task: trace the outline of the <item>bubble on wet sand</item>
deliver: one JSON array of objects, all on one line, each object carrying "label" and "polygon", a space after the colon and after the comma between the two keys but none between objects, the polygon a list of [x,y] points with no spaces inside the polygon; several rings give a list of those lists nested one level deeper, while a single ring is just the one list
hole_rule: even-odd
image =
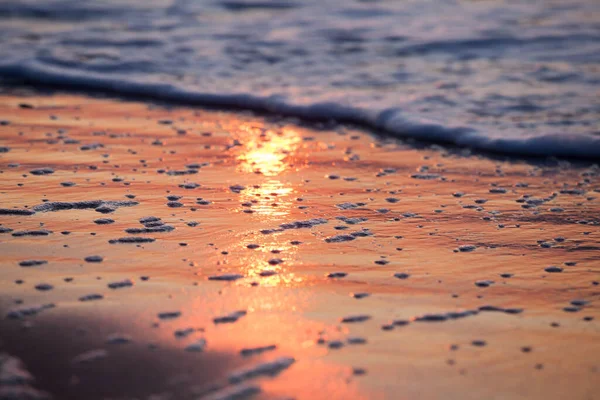
[{"label": "bubble on wet sand", "polygon": [[216,324],[228,323],[232,323],[237,322],[237,320],[246,315],[248,313],[244,310],[239,310],[226,315],[213,318],[213,322]]},{"label": "bubble on wet sand", "polygon": [[575,299],[571,301],[570,304],[574,306],[584,306],[589,304],[589,301],[581,299]]},{"label": "bubble on wet sand", "polygon": [[334,340],[327,343],[328,348],[333,349],[340,349],[340,348],[344,347],[344,342],[343,342],[339,340]]},{"label": "bubble on wet sand", "polygon": [[125,243],[150,243],[155,241],[156,239],[152,238],[142,237],[124,237],[116,239],[112,239],[108,241],[110,244]]},{"label": "bubble on wet sand", "polygon": [[343,323],[359,323],[367,321],[372,318],[371,317],[371,316],[364,314],[360,314],[358,315],[354,315],[348,316],[341,318],[340,322]]},{"label": "bubble on wet sand", "polygon": [[88,201],[66,202],[47,202],[37,205],[32,208],[35,212],[54,212],[66,210],[94,209],[96,211],[102,213],[109,213],[115,211],[121,207],[130,207],[140,204],[136,201],[116,201],[94,200],[86,200]]},{"label": "bubble on wet sand", "polygon": [[43,311],[54,308],[56,304],[50,303],[40,305],[21,308],[19,308],[8,311],[7,316],[8,319],[23,319],[23,318],[36,315]]},{"label": "bubble on wet sand", "polygon": [[202,338],[201,338],[190,344],[185,347],[185,351],[192,352],[203,352],[206,347],[207,343],[206,339]]},{"label": "bubble on wet sand", "polygon": [[441,178],[441,176],[437,174],[414,174],[410,177],[414,179],[427,180],[433,180]]},{"label": "bubble on wet sand", "polygon": [[325,224],[329,221],[323,218],[315,218],[317,219],[304,220],[296,221],[288,223],[280,224],[280,228],[285,230],[292,229],[312,228],[314,226]]},{"label": "bubble on wet sand", "polygon": [[442,322],[447,320],[448,316],[445,314],[425,314],[425,315],[413,317],[412,318],[413,321],[424,322]]},{"label": "bubble on wet sand", "polygon": [[46,167],[42,168],[41,168],[30,170],[30,173],[33,175],[47,175],[52,174],[55,172],[52,168]]},{"label": "bubble on wet sand", "polygon": [[202,185],[195,183],[192,182],[188,183],[180,184],[179,187],[184,189],[189,190],[195,189],[201,186]]},{"label": "bubble on wet sand", "polygon": [[477,315],[479,311],[475,310],[464,310],[460,311],[454,311],[443,313],[438,313],[426,314],[412,317],[411,320],[417,322],[442,322],[450,320],[454,320]]},{"label": "bubble on wet sand", "polygon": [[358,345],[365,344],[367,343],[367,339],[362,337],[352,336],[354,337],[348,337],[347,339],[347,343],[351,345]]},{"label": "bubble on wet sand", "polygon": [[291,357],[280,357],[275,360],[258,364],[254,366],[236,371],[229,375],[228,379],[230,383],[238,383],[261,376],[267,376],[274,377],[292,365],[295,361],[295,359]]},{"label": "bubble on wet sand", "polygon": [[328,243],[337,243],[342,242],[351,241],[356,239],[356,237],[351,235],[337,235],[323,239]]},{"label": "bubble on wet sand", "polygon": [[178,329],[174,331],[174,336],[179,339],[182,339],[187,337],[193,333],[197,331],[197,329],[196,328],[188,327],[189,328],[184,328]]},{"label": "bubble on wet sand", "polygon": [[276,350],[278,346],[274,345],[267,345],[269,346],[265,346],[250,348],[245,348],[241,350],[240,351],[240,355],[247,357],[255,355],[257,355],[270,351]]},{"label": "bubble on wet sand", "polygon": [[519,314],[525,311],[521,308],[505,308],[496,306],[488,305],[484,305],[486,306],[481,306],[477,309],[480,311],[489,312],[502,312],[508,314]]},{"label": "bubble on wet sand", "polygon": [[117,289],[129,287],[131,287],[135,284],[129,279],[125,279],[125,280],[113,282],[108,284],[107,286],[111,289]]},{"label": "bubble on wet sand", "polygon": [[153,222],[157,222],[161,221],[161,218],[153,216],[147,216],[139,219],[139,221],[140,223],[145,225],[145,224]]},{"label": "bubble on wet sand", "polygon": [[161,312],[157,314],[157,317],[162,320],[169,320],[178,318],[183,314],[179,311],[169,311],[167,312]]},{"label": "bubble on wet sand", "polygon": [[458,251],[461,252],[472,252],[472,251],[476,250],[477,247],[474,245],[462,245],[458,247]]},{"label": "bubble on wet sand", "polygon": [[335,218],[344,222],[349,225],[353,225],[368,221],[368,219],[364,217],[358,217],[352,218],[341,216],[339,216]]},{"label": "bubble on wet sand", "polygon": [[169,225],[165,225],[161,223],[160,225],[154,226],[150,226],[150,224],[147,224],[146,227],[142,228],[129,228],[125,229],[125,232],[129,234],[133,234],[156,233],[172,232],[175,228],[174,227]]},{"label": "bubble on wet sand", "polygon": [[48,230],[42,229],[38,230],[17,231],[16,231],[12,233],[12,236],[16,237],[35,236],[47,236],[53,233],[53,232]]},{"label": "bubble on wet sand", "polygon": [[48,261],[44,260],[26,260],[19,262],[19,266],[24,267],[33,267],[48,264]]},{"label": "bubble on wet sand", "polygon": [[233,281],[244,278],[244,276],[239,274],[231,273],[230,274],[214,275],[208,277],[209,280],[220,281]]},{"label": "bubble on wet sand", "polygon": [[244,190],[246,189],[246,187],[242,185],[237,184],[229,187],[230,190],[235,193],[239,193]]},{"label": "bubble on wet sand", "polygon": [[94,220],[94,224],[95,223],[99,225],[104,225],[111,224],[115,222],[113,219],[107,218],[102,218]]},{"label": "bubble on wet sand", "polygon": [[46,283],[42,283],[35,285],[35,289],[39,291],[49,291],[55,288],[54,287],[54,286],[50,284]]},{"label": "bubble on wet sand", "polygon": [[0,215],[17,215],[26,216],[35,214],[35,211],[27,209],[20,209],[0,208]]},{"label": "bubble on wet sand", "polygon": [[91,294],[90,294],[79,297],[79,301],[84,302],[100,300],[104,298],[105,297],[101,294],[93,293]]}]

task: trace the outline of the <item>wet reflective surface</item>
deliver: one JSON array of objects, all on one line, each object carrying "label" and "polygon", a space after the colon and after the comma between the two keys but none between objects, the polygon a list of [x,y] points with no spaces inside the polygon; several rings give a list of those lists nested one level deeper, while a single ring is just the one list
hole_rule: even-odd
[{"label": "wet reflective surface", "polygon": [[[0,353],[21,359],[35,380],[3,383],[0,390],[37,390],[61,399],[95,398],[196,399],[248,397],[275,399],[424,398],[593,398],[600,388],[599,282],[600,278],[600,171],[597,166],[490,159],[439,148],[417,149],[401,142],[379,140],[365,131],[343,126],[297,126],[293,120],[73,96],[4,93],[0,98],[0,203]],[[0,358],[3,373],[10,363]]]}]

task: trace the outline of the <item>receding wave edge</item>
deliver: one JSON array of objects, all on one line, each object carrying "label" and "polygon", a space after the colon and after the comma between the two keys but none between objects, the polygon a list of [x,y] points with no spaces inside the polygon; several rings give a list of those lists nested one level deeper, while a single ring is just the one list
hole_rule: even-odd
[{"label": "receding wave edge", "polygon": [[412,138],[423,141],[450,144],[480,151],[521,156],[550,156],[572,158],[600,159],[600,136],[587,135],[553,134],[522,138],[504,138],[490,137],[473,128],[460,126],[453,127],[434,122],[413,121],[400,109],[370,110],[326,102],[307,105],[299,105],[289,102],[282,96],[277,95],[262,97],[243,93],[235,94],[218,94],[193,91],[167,83],[143,83],[130,80],[104,77],[85,72],[60,69],[31,62],[0,65],[0,77],[10,80],[29,84],[46,85],[66,89],[108,93],[122,96],[139,97],[188,105],[245,109],[253,111],[273,113],[309,120],[330,121],[363,125],[397,138]]}]

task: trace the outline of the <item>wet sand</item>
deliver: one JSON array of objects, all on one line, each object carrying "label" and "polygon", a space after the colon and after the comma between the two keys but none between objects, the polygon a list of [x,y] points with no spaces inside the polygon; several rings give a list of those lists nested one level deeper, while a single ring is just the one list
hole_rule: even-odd
[{"label": "wet sand", "polygon": [[[219,398],[316,399],[595,399],[600,395],[600,167],[555,160],[499,160],[458,150],[383,139],[354,127],[331,125],[301,126],[293,119],[69,95],[5,91],[0,96],[0,354],[0,394],[13,393],[18,398],[93,399],[215,399]],[[18,358],[32,378],[14,370]]]}]

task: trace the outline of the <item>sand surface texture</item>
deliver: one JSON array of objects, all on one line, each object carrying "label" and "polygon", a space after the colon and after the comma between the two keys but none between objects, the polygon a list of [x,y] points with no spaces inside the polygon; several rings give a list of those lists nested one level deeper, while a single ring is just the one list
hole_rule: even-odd
[{"label": "sand surface texture", "polygon": [[336,126],[302,126],[290,119],[67,95],[46,95],[4,92],[0,100],[0,398],[109,399],[235,399],[248,397],[271,399],[600,399],[600,167],[562,162],[508,161],[382,139],[356,128]]}]

